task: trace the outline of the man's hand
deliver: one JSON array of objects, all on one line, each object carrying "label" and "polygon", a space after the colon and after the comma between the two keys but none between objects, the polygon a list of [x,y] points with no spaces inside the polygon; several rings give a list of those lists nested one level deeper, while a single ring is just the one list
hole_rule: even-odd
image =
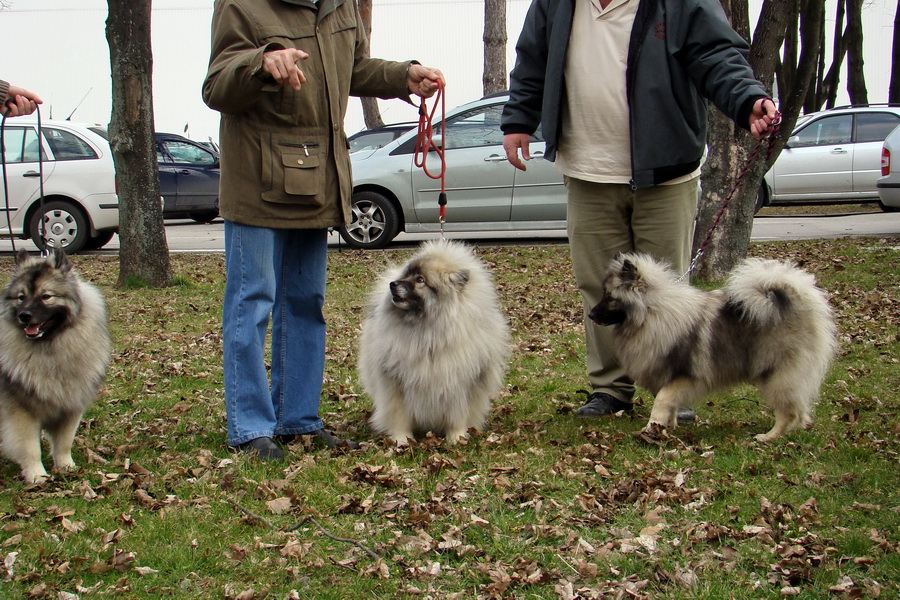
[{"label": "man's hand", "polygon": [[43,103],[40,97],[34,93],[17,86],[10,85],[8,89],[7,98],[3,106],[0,106],[0,113],[9,117],[28,115],[34,113],[38,105]]},{"label": "man's hand", "polygon": [[439,88],[438,80],[445,82],[444,77],[440,70],[426,67],[419,64],[411,63],[407,71],[407,85],[410,93],[415,94],[423,98],[430,98]]},{"label": "man's hand", "polygon": [[768,132],[769,128],[777,117],[777,110],[772,100],[766,98],[757,100],[754,105],[753,111],[749,119],[750,131],[755,138],[763,138]]},{"label": "man's hand", "polygon": [[305,52],[298,49],[290,48],[286,49],[268,51],[264,53],[263,58],[262,71],[270,75],[279,85],[292,87],[296,90],[301,89],[301,84],[306,82],[306,78],[297,63],[302,60],[306,60],[309,55]]},{"label": "man's hand", "polygon": [[516,168],[523,171],[526,171],[526,166],[519,157],[518,150],[521,149],[523,160],[530,160],[530,135],[523,133],[504,134],[503,145],[508,161]]}]

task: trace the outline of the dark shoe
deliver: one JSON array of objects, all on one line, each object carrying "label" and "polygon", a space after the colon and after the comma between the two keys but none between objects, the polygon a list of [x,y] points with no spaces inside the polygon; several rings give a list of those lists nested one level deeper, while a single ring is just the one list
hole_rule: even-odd
[{"label": "dark shoe", "polygon": [[679,408],[677,412],[677,417],[676,417],[678,425],[683,425],[693,423],[696,419],[696,414],[694,410],[690,408]]},{"label": "dark shoe", "polygon": [[282,449],[276,445],[271,437],[260,437],[235,446],[238,451],[249,454],[256,454],[260,460],[278,460],[284,458],[284,453]]},{"label": "dark shoe", "polygon": [[342,440],[326,429],[323,428],[312,432],[309,435],[316,435],[329,448],[336,449],[334,448],[358,449],[361,447],[357,442],[349,440]]},{"label": "dark shoe", "polygon": [[602,392],[594,392],[588,398],[588,402],[576,411],[576,415],[582,417],[601,417],[615,414],[621,411],[628,413],[633,412],[633,404],[631,403],[622,401],[609,394]]}]

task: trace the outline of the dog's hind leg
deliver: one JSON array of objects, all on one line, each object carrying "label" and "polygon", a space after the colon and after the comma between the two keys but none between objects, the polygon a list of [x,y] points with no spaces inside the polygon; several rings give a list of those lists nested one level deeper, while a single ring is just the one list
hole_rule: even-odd
[{"label": "dog's hind leg", "polygon": [[783,385],[770,382],[760,386],[760,391],[768,405],[773,410],[775,417],[775,424],[769,432],[754,436],[757,441],[764,442],[769,442],[795,429],[806,427],[813,421],[811,415],[813,403],[807,390],[798,389],[794,386]]},{"label": "dog's hind leg", "polygon": [[49,477],[41,461],[41,425],[39,421],[22,409],[14,408],[5,410],[0,417],[0,436],[3,453],[20,466],[22,478],[28,483],[37,483]]},{"label": "dog's hind leg", "polygon": [[62,471],[74,468],[75,464],[72,458],[71,451],[75,434],[81,420],[81,413],[67,415],[67,416],[51,426],[46,428],[51,446],[51,455],[53,459],[55,468]]},{"label": "dog's hind leg", "polygon": [[679,408],[691,406],[696,398],[702,395],[705,390],[701,389],[698,382],[689,378],[677,378],[662,387],[656,395],[651,412],[650,419],[644,431],[651,431],[654,424],[673,429],[677,426],[677,412]]}]

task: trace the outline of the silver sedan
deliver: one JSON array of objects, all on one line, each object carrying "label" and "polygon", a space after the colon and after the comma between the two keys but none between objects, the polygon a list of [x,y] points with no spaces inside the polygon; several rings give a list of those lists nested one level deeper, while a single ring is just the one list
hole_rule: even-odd
[{"label": "silver sedan", "polygon": [[[538,130],[531,139],[531,159],[523,173],[508,163],[502,145],[502,133],[499,127],[501,111],[508,96],[499,93],[447,111],[445,137],[435,139],[435,144],[445,148],[446,169],[445,188],[447,197],[445,231],[452,232],[565,229],[566,209],[566,194],[561,173],[543,158],[544,143]],[[352,221],[339,232],[349,246],[368,249],[383,248],[399,233],[427,233],[440,231],[438,198],[441,184],[414,163],[417,130],[413,129],[380,148],[356,152],[351,155],[353,171]],[[430,152],[425,165],[429,173],[436,174],[441,169],[436,152]],[[436,123],[433,130],[440,132],[440,126]]]}]

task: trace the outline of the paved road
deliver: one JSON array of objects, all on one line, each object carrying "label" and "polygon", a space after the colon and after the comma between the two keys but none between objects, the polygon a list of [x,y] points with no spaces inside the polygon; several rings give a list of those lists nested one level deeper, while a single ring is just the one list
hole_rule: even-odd
[{"label": "paved road", "polygon": [[[900,237],[900,212],[888,213],[873,212],[863,213],[798,216],[766,216],[754,218],[752,241],[873,236]],[[166,229],[168,245],[171,252],[222,252],[224,242],[223,223],[220,219],[208,224],[197,224],[192,221],[175,220],[167,222]],[[560,243],[565,241],[565,231],[538,231],[536,232],[484,233],[450,233],[446,237],[502,244],[531,243]],[[415,244],[423,240],[438,238],[439,234],[400,234],[391,247],[403,247]],[[119,238],[115,235],[110,243],[95,254],[115,254],[119,248]],[[10,240],[0,240],[0,253],[8,254],[12,248]],[[29,241],[17,240],[16,247],[36,251],[36,247]],[[339,236],[333,233],[328,240],[336,248],[340,243]]]}]

